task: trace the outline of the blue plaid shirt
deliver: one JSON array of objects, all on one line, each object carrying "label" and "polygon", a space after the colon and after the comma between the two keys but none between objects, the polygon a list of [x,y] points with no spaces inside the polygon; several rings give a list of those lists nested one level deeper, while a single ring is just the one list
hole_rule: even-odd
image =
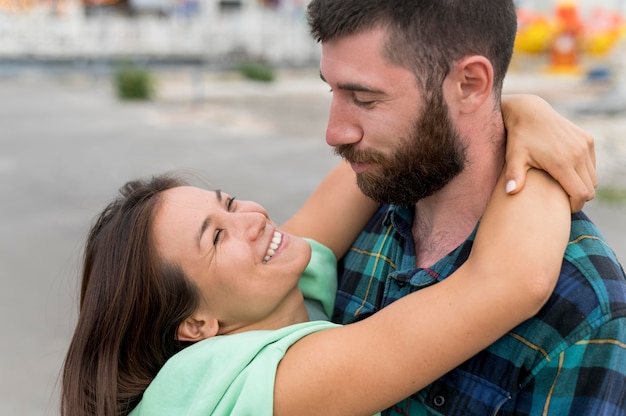
[{"label": "blue plaid shirt", "polygon": [[[571,415],[575,416],[626,415],[626,281],[623,269],[595,226],[583,213],[572,215],[571,235],[556,288],[548,302],[536,316],[520,325],[486,349],[424,389],[385,411],[382,415]],[[332,321],[345,324],[364,318],[405,295],[438,282],[452,273],[468,258],[475,232],[459,247],[430,268],[416,269],[411,227],[414,210],[392,206],[383,206],[375,215],[339,265],[339,290]]]}]

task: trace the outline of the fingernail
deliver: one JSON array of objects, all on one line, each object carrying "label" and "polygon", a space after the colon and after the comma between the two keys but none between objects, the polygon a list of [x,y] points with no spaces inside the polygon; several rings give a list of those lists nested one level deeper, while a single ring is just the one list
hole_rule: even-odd
[{"label": "fingernail", "polygon": [[516,181],[514,180],[509,180],[506,185],[506,193],[509,193],[513,192],[516,188]]}]

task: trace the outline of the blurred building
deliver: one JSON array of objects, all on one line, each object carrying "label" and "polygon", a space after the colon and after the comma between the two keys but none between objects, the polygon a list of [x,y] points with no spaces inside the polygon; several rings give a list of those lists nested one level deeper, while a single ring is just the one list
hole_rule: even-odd
[{"label": "blurred building", "polygon": [[236,56],[282,62],[296,63],[318,59],[317,46],[309,37],[304,16],[306,0],[0,0],[0,59],[18,59],[26,57],[41,59],[100,59],[119,58],[188,59],[216,61]]},{"label": "blurred building", "polygon": [[54,14],[62,15],[64,11],[76,5],[82,7],[85,11],[99,9],[130,16],[137,14],[159,14],[165,17],[182,9],[198,13],[200,10],[199,6],[218,9],[223,12],[233,12],[240,11],[255,4],[262,5],[269,8],[298,8],[303,9],[308,1],[305,0],[0,0],[0,14],[24,14],[31,13],[38,9],[51,10]]},{"label": "blurred building", "polygon": [[[230,59],[246,58],[285,63],[315,62],[319,56],[319,48],[309,37],[304,14],[308,0],[0,0],[0,59],[107,59],[120,58],[189,59],[226,62]],[[516,48],[521,52],[547,55],[554,52],[557,36],[562,36],[558,45],[571,46],[574,40],[577,46],[576,55],[556,54],[550,59],[567,65],[579,63],[581,53],[595,53],[598,57],[612,49],[624,37],[622,32],[606,31],[611,18],[597,10],[607,11],[623,19],[626,14],[626,0],[516,0],[520,18],[520,34]],[[573,6],[575,13],[568,12],[568,6]],[[564,21],[570,25],[566,30]]]}]

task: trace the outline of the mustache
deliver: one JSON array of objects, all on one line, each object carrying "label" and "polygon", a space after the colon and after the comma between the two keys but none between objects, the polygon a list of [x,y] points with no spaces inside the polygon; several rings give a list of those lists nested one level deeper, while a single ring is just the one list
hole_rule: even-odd
[{"label": "mustache", "polygon": [[371,149],[361,150],[357,150],[353,144],[345,144],[343,145],[338,145],[334,147],[333,152],[348,162],[352,163],[373,164],[383,164],[385,160],[384,156],[378,152]]}]

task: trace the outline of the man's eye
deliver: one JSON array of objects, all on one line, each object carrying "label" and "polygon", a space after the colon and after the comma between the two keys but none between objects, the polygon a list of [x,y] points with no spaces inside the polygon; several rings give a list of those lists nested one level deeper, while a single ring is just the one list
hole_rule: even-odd
[{"label": "man's eye", "polygon": [[220,240],[221,235],[223,231],[222,229],[217,229],[215,233],[214,239],[213,242],[214,245],[218,245],[217,244]]},{"label": "man's eye", "polygon": [[226,206],[228,211],[231,211],[233,207],[234,203],[234,202],[236,198],[233,196],[227,200]]},{"label": "man's eye", "polygon": [[359,99],[355,96],[353,96],[353,101],[357,106],[364,107],[372,106],[376,101],[374,100],[361,100]]}]

